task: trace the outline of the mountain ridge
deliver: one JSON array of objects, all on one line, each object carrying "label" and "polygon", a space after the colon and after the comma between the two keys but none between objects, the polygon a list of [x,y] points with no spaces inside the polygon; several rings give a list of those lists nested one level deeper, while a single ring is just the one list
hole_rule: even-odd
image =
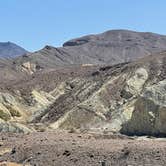
[{"label": "mountain ridge", "polygon": [[15,59],[14,58],[14,62],[17,66],[21,66],[24,63],[30,62],[28,63],[38,66],[39,69],[45,69],[56,68],[60,66],[73,65],[89,64],[94,65],[112,65],[120,63],[128,62],[138,60],[136,59],[142,58],[151,54],[156,53],[162,52],[166,50],[166,36],[148,32],[138,32],[126,30],[111,30],[95,35],[88,35],[78,38],[70,40],[64,43],[62,47],[45,46],[44,48],[31,54],[27,54],[26,56],[21,56]]}]

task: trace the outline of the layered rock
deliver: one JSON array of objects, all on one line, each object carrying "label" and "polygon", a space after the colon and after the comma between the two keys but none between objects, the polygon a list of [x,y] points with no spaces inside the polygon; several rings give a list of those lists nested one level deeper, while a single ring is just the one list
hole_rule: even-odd
[{"label": "layered rock", "polygon": [[[130,63],[125,63],[112,66],[105,66],[81,65],[76,67],[74,66],[51,71],[34,74],[26,80],[21,80],[14,84],[14,83],[9,86],[14,91],[2,92],[0,96],[1,114],[1,131],[25,132],[37,130],[64,129],[70,130],[108,132],[119,132],[130,135],[142,135],[146,134],[151,135],[165,135],[166,133],[165,117],[166,99],[166,53],[161,53]],[[24,129],[25,125],[28,129]]]},{"label": "layered rock", "polygon": [[143,93],[141,94],[137,100],[134,105],[134,110],[131,118],[127,123],[123,125],[122,130],[123,133],[131,134],[135,134],[136,133],[140,135],[144,134],[153,135],[165,135],[166,133],[166,85],[166,80],[163,80],[154,85],[149,86],[145,88]]},{"label": "layered rock", "polygon": [[[107,131],[120,132],[131,135],[141,135],[145,134],[152,135],[165,135],[166,131],[165,120],[165,104],[166,98],[165,94],[166,83],[165,78],[163,74],[166,70],[164,61],[165,55],[158,62],[158,58],[151,60],[145,60],[145,62],[139,62],[133,65],[124,65],[120,68],[121,72],[116,71],[115,74],[108,75],[102,84],[100,79],[101,86],[98,87],[94,93],[90,93],[91,89],[88,93],[90,94],[87,99],[80,100],[75,106],[71,108],[57,121],[51,124],[51,128],[78,129],[88,130],[103,131]],[[82,94],[85,95],[88,88],[86,87]],[[152,65],[152,64],[158,66],[154,71]],[[52,109],[56,112],[56,106]],[[76,98],[76,93],[72,95]],[[112,67],[109,72],[113,70]],[[91,86],[95,86],[92,83]]]}]

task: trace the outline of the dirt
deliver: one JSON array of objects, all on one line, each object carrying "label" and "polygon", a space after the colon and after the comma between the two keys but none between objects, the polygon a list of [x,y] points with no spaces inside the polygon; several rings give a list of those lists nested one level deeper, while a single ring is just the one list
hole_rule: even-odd
[{"label": "dirt", "polygon": [[7,161],[25,165],[38,166],[139,166],[166,166],[166,142],[164,138],[158,138],[134,137],[130,137],[118,135],[109,135],[107,134],[103,135],[91,133],[89,134],[72,133],[61,131],[57,131],[51,132],[40,132],[28,134],[1,134],[0,139],[0,161],[2,162]]}]

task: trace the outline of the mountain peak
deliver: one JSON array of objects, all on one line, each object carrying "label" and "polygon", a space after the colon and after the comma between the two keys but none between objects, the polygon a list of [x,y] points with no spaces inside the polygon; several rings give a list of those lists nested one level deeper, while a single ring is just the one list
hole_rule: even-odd
[{"label": "mountain peak", "polygon": [[23,55],[24,54],[28,52],[29,51],[27,51],[23,48],[14,43],[13,43],[9,41],[7,42],[0,42],[0,57],[6,58],[10,58]]}]

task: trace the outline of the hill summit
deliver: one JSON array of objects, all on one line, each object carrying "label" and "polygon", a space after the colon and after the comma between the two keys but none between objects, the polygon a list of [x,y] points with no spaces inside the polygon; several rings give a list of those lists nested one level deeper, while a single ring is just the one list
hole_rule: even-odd
[{"label": "hill summit", "polygon": [[24,54],[28,52],[23,48],[11,42],[0,42],[0,57],[6,58],[10,58],[23,55]]}]

